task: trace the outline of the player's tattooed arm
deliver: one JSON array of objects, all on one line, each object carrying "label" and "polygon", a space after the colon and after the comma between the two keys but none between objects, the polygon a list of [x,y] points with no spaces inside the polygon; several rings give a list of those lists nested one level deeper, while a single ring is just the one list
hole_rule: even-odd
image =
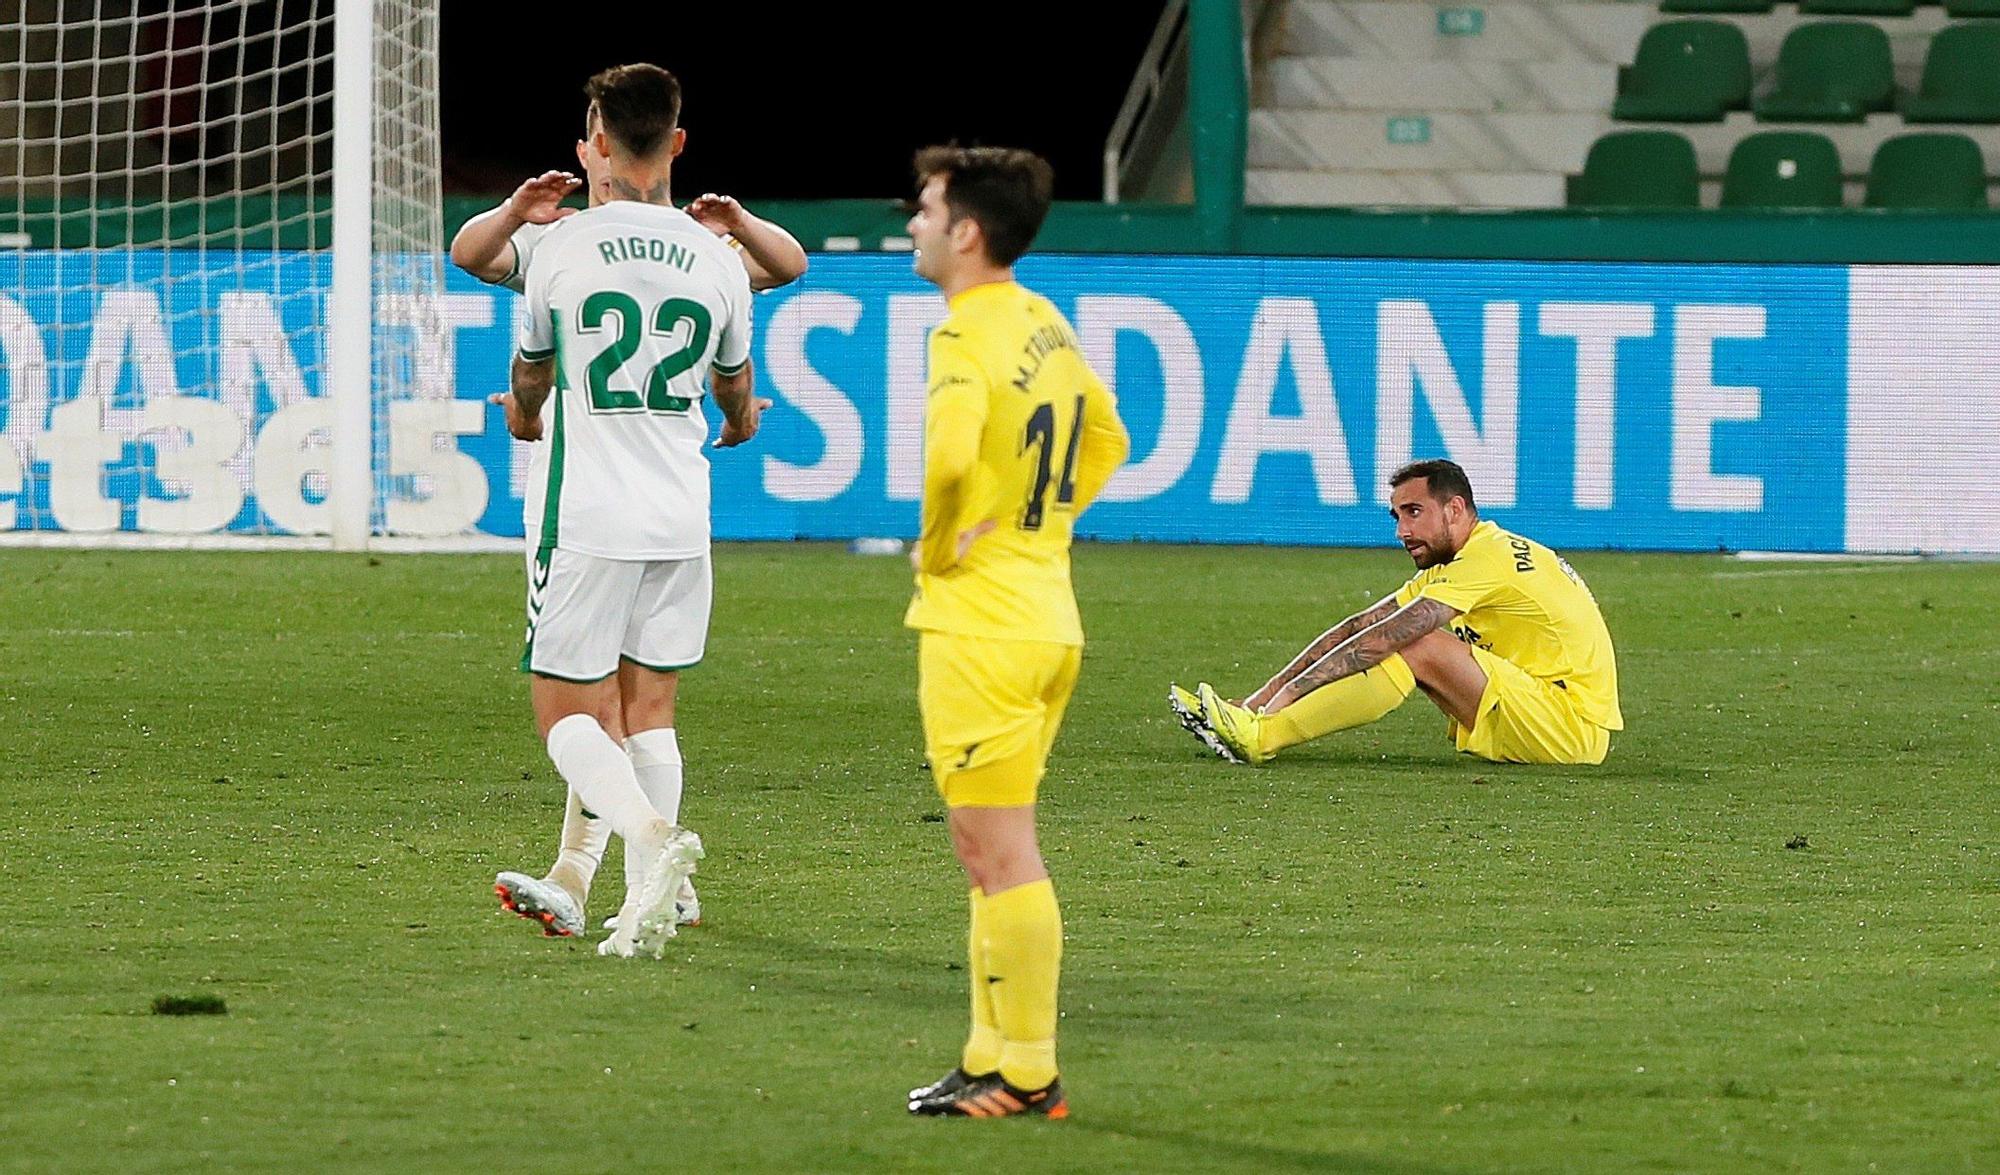
[{"label": "player's tattooed arm", "polygon": [[1456,610],[1435,600],[1421,597],[1357,633],[1310,666],[1279,690],[1262,709],[1266,713],[1274,712],[1320,687],[1371,669],[1424,636],[1445,627],[1457,614]]},{"label": "player's tattooed arm", "polygon": [[710,385],[714,400],[724,413],[724,424],[713,448],[735,447],[752,439],[760,429],[762,412],[772,407],[773,400],[754,395],[754,375],[748,359],[741,370],[727,375],[711,371]]},{"label": "player's tattooed arm", "polygon": [[491,396],[490,401],[502,407],[509,433],[519,440],[532,441],[540,440],[543,433],[539,414],[553,387],[554,365],[553,358],[531,361],[516,355],[511,363],[511,392]]},{"label": "player's tattooed arm", "polygon": [[1264,706],[1285,686],[1341,644],[1371,625],[1385,619],[1396,611],[1395,596],[1389,596],[1362,611],[1348,617],[1327,630],[1314,640],[1263,686],[1243,701],[1245,706],[1254,710]]}]

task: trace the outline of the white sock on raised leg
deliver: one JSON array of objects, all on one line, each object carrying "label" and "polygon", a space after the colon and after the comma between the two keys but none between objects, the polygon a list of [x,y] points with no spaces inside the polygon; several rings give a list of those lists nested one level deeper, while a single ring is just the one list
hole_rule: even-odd
[{"label": "white sock on raised leg", "polygon": [[645,863],[651,860],[671,826],[653,808],[640,787],[630,758],[591,715],[573,714],[558,721],[548,733],[547,748],[554,765],[585,807],[603,819],[627,842],[626,871],[628,889],[635,890],[642,882]]}]

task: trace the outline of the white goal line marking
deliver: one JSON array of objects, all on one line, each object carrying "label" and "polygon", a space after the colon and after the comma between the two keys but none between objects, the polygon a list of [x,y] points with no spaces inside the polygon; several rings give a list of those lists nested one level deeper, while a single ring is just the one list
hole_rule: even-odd
[{"label": "white goal line marking", "polygon": [[[44,531],[0,532],[0,549],[228,551],[261,552],[333,552],[331,541],[325,536],[216,534],[173,535],[120,532],[84,534]],[[436,553],[517,554],[523,550],[524,539],[481,535],[464,535],[435,538],[379,535],[368,540],[366,550],[344,554],[432,554]]]},{"label": "white goal line marking", "polygon": [[1719,571],[1711,573],[1713,579],[1754,579],[1803,576],[1817,576],[1907,570],[1906,563],[1884,564],[1872,564],[1834,565],[1778,569],[1735,571]]}]

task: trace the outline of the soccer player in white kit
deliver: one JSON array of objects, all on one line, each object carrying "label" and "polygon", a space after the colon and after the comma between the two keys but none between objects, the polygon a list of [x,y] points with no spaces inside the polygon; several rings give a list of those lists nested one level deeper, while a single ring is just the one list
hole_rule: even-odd
[{"label": "soccer player in white kit", "polygon": [[678,671],[702,659],[710,601],[707,423],[701,409],[704,375],[725,418],[719,445],[741,444],[755,434],[764,402],[751,392],[749,276],[729,246],[669,202],[670,164],[681,148],[678,83],[665,69],[631,64],[602,72],[588,86],[598,128],[593,146],[609,160],[607,202],[554,224],[535,248],[526,276],[526,303],[510,393],[499,397],[514,437],[536,442],[524,515],[529,551],[528,632],[523,658],[538,726],[557,769],[585,809],[603,818],[625,840],[627,892],[616,930],[600,953],[657,955],[675,931],[674,899],[702,853],[698,837],[676,825],[681,769],[672,720]]},{"label": "soccer player in white kit", "polygon": [[[555,170],[527,180],[503,204],[466,222],[455,236],[450,252],[454,263],[480,280],[525,293],[525,276],[537,246],[555,224],[577,211],[561,206],[561,201],[585,182],[591,208],[604,203],[610,193],[610,157],[598,149],[599,117],[595,103],[588,107],[584,137],[576,142],[576,155],[587,179]],[[588,895],[611,831],[608,822],[587,812],[573,790],[568,794],[557,858],[544,877],[503,870],[493,884],[504,908],[536,922],[552,937],[583,933]],[[780,226],[753,215],[734,199],[710,193],[688,204],[687,213],[734,248],[748,273],[751,289],[761,292],[788,284],[804,274],[809,260],[797,240]],[[677,822],[682,768],[677,744],[667,748],[664,735],[648,739],[659,753],[647,755],[642,768],[662,777],[655,800],[664,817]],[[702,913],[692,882],[684,884],[675,900],[676,918],[682,924],[698,922]],[[622,738],[621,729],[607,732]]]}]

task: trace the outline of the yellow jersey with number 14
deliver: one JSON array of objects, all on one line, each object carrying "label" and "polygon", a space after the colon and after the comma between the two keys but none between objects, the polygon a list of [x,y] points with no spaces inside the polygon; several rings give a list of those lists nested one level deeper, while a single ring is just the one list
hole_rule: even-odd
[{"label": "yellow jersey with number 14", "polygon": [[1614,650],[1608,630],[1592,593],[1567,562],[1549,548],[1481,520],[1452,560],[1417,572],[1397,593],[1396,604],[1403,607],[1419,597],[1433,599],[1458,611],[1450,630],[1465,642],[1496,654],[1541,680],[1558,684],[1575,699],[1578,714],[1590,723],[1609,730],[1622,730]]},{"label": "yellow jersey with number 14", "polygon": [[[904,620],[910,628],[963,635],[1081,645],[1084,639],[1070,578],[1069,550],[1075,521],[1130,451],[1111,393],[1086,363],[1073,328],[1048,300],[1011,281],[974,286],[951,299],[949,317],[930,334],[921,533],[916,593]],[[960,559],[959,537],[989,523],[992,529],[974,540]]]}]

